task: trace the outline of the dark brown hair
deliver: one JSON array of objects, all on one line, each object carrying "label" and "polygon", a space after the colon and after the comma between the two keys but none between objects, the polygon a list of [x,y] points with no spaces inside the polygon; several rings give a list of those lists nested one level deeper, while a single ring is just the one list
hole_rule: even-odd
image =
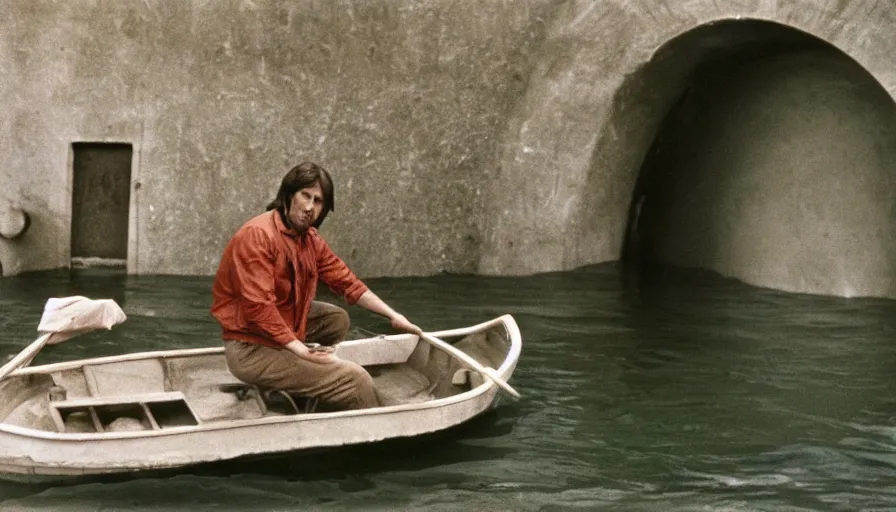
[{"label": "dark brown hair", "polygon": [[275,199],[266,207],[267,211],[277,209],[285,220],[286,214],[293,196],[302,189],[312,187],[318,182],[322,190],[324,203],[320,215],[312,226],[317,228],[322,224],[328,213],[334,209],[334,189],[332,180],[328,172],[320,166],[306,160],[292,168],[283,178]]}]

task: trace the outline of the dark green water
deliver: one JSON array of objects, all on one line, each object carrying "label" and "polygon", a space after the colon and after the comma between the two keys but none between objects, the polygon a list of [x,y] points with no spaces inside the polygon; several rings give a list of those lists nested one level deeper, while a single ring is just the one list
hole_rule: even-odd
[{"label": "dark green water", "polygon": [[[427,331],[467,325],[507,313],[515,315],[524,337],[522,359],[511,382],[524,396],[523,401],[507,403],[462,429],[417,443],[397,443],[338,452],[324,457],[289,457],[276,460],[214,466],[197,471],[147,478],[47,486],[0,483],[2,509],[129,510],[293,510],[297,509],[458,510],[896,510],[896,302],[804,296],[754,288],[699,272],[652,270],[636,280],[625,278],[617,265],[602,265],[577,271],[524,278],[441,277],[369,280],[373,289]],[[107,274],[57,272],[0,279],[0,356],[12,355],[31,341],[46,298],[77,294],[118,300],[130,319],[111,333],[90,334],[44,350],[36,364],[90,356],[164,348],[216,346],[218,328],[208,314],[210,278],[112,276]],[[387,333],[387,324],[363,311],[351,308],[356,326]]]}]

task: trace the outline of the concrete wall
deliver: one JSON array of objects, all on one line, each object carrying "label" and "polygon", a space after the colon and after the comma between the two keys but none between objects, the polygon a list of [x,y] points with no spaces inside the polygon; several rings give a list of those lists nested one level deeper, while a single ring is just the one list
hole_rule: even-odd
[{"label": "concrete wall", "polygon": [[129,269],[139,273],[209,274],[215,270],[221,250],[234,230],[271,200],[283,174],[302,159],[318,161],[334,174],[337,190],[336,209],[323,228],[332,245],[362,275],[408,275],[443,271],[474,272],[478,265],[484,191],[498,138],[514,103],[522,96],[531,68],[529,53],[542,41],[550,2],[517,3],[487,2],[473,10],[464,2],[442,1],[287,2],[101,1],[10,0],[4,3],[0,26],[0,99],[4,113],[0,120],[2,194],[31,212],[33,220],[29,233],[13,243],[0,241],[0,256],[7,273],[69,265],[72,141],[123,141],[134,145],[133,221]]},{"label": "concrete wall", "polygon": [[[374,0],[362,2],[220,2],[8,0],[0,21],[0,100],[6,114],[0,118],[0,198],[28,210],[32,221],[28,233],[12,241],[0,240],[0,259],[7,274],[68,265],[72,141],[132,142],[135,152],[132,235],[129,270],[141,273],[210,274],[222,247],[241,222],[264,207],[285,170],[301,159],[315,159],[335,173],[338,208],[323,228],[332,245],[362,275],[417,275],[443,271],[517,275],[619,259],[626,236],[631,203],[640,170],[666,115],[705,63],[767,44],[799,46],[807,33],[850,55],[892,96],[896,90],[896,67],[890,57],[896,46],[893,15],[884,2],[821,3],[809,0],[515,1],[460,2],[444,0]],[[809,281],[818,293],[841,293],[843,286],[820,273]],[[762,272],[718,269],[745,280]],[[869,274],[888,271],[868,265],[853,272]]]}]

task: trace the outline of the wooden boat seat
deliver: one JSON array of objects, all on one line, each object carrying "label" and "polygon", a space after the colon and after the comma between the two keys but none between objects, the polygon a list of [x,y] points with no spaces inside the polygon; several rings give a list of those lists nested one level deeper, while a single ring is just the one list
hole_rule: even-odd
[{"label": "wooden boat seat", "polygon": [[219,386],[219,391],[235,394],[238,400],[243,401],[255,397],[265,414],[269,413],[290,415],[292,414],[311,413],[315,411],[318,405],[318,398],[289,393],[284,391],[243,383],[227,383]]},{"label": "wooden boat seat", "polygon": [[123,430],[156,430],[173,427],[195,425],[199,425],[199,420],[181,392],[150,393],[55,400],[49,402],[50,414],[59,432],[68,432],[77,422],[76,417],[81,416],[94,433]]}]

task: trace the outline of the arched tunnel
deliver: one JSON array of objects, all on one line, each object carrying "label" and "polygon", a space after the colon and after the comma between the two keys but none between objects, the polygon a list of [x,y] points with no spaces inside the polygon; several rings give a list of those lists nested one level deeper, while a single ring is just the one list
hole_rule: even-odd
[{"label": "arched tunnel", "polygon": [[640,41],[619,41],[618,76],[607,75],[599,56],[608,49],[588,47],[587,33],[603,26],[581,28],[574,37],[564,32],[554,43],[560,53],[529,86],[531,98],[513,125],[502,164],[526,175],[527,188],[495,193],[498,203],[509,202],[526,213],[523,222],[494,207],[482,267],[497,274],[511,266],[531,272],[621,259],[634,269],[657,262],[673,266],[705,269],[754,285],[793,292],[843,296],[896,297],[896,231],[896,174],[891,163],[896,155],[896,105],[888,92],[866,68],[833,44],[796,28],[764,19],[728,18],[700,24],[668,37],[656,36],[658,43],[642,56],[629,49]]},{"label": "arched tunnel", "polygon": [[678,266],[705,268],[755,284],[792,291],[852,296],[884,296],[896,294],[894,282],[881,276],[894,276],[896,189],[896,105],[879,83],[858,63],[831,45],[797,30],[762,21],[731,21],[700,27],[673,40],[657,53],[656,61],[668,59],[690,67],[694,45],[714,50],[696,63],[692,77],[666,114],[640,167],[633,197],[622,258],[629,262],[658,261]]}]

